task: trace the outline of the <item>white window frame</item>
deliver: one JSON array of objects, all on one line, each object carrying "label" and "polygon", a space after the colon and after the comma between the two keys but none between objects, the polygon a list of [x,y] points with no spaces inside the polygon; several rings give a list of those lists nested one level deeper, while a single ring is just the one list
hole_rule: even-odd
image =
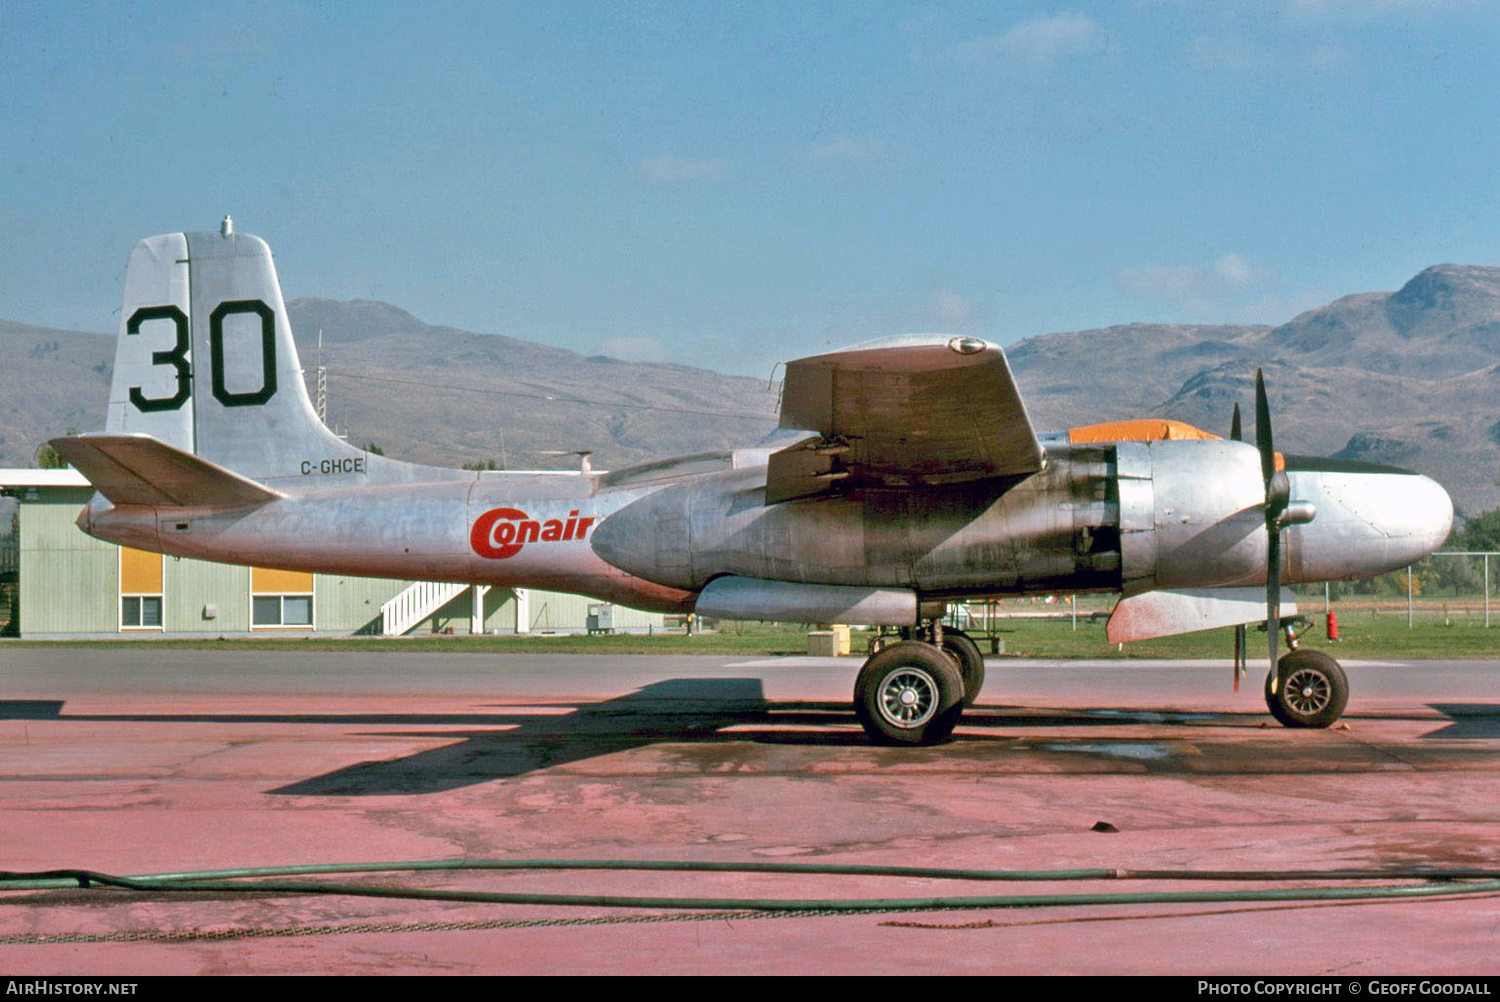
[{"label": "white window frame", "polygon": [[[133,631],[164,632],[165,628],[165,612],[164,595],[160,593],[121,593],[119,597],[117,608],[117,618],[120,632]],[[159,604],[158,609],[160,622],[156,625],[130,624],[125,623],[124,608],[127,599],[143,600],[148,599],[156,599]]]},{"label": "white window frame", "polygon": [[[316,629],[316,611],[315,592],[252,592],[250,606],[250,630],[255,631],[311,631]],[[269,599],[274,598],[278,600],[281,621],[274,624],[259,624],[255,622],[255,604],[257,599]],[[307,598],[309,608],[309,622],[305,624],[289,624],[285,622],[285,609],[286,599],[298,599]]]}]

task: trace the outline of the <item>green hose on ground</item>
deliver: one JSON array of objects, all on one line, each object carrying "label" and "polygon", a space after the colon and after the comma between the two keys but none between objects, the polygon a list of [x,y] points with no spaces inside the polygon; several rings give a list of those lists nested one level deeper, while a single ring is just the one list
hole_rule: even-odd
[{"label": "green hose on ground", "polygon": [[[0,873],[0,891],[112,888],[142,893],[236,893],[350,896],[502,904],[708,910],[875,912],[1101,905],[1271,901],[1402,900],[1500,893],[1500,869],[1421,867],[1295,871],[1230,871],[1086,869],[1012,871],[919,867],[756,862],[738,863],[629,860],[529,860],[481,859],[239,868],[122,876],[81,869]],[[579,894],[550,894],[430,889],[390,885],[298,880],[285,878],[340,874],[478,870],[595,870],[652,872],[797,874],[807,876],[873,876],[989,882],[1084,881],[1139,881],[1272,883],[1276,882],[1406,880],[1416,883],[1314,888],[1247,888],[1205,891],[1083,892],[1015,895],[941,896],[902,898],[753,899]]]}]

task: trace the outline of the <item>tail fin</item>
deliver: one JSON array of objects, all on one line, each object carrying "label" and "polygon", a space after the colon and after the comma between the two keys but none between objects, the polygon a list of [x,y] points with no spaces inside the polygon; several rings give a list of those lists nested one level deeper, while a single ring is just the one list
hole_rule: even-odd
[{"label": "tail fin", "polygon": [[333,435],[317,417],[308,397],[269,246],[256,236],[234,233],[227,217],[221,231],[169,234],[140,241],[130,255],[106,428],[112,435],[143,433],[263,484],[292,478],[306,485],[311,473],[320,487],[365,480],[370,456]]}]

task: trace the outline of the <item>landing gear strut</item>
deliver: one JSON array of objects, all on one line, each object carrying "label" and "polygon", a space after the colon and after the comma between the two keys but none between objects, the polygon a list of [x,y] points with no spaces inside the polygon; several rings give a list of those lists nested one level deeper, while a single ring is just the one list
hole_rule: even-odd
[{"label": "landing gear strut", "polygon": [[857,678],[854,693],[855,713],[866,733],[877,743],[896,745],[927,745],[941,742],[950,735],[964,709],[973,702],[984,682],[984,661],[976,644],[959,630],[945,630],[937,621],[918,633],[923,639],[909,639],[914,631],[905,631],[906,639],[882,648],[866,660]]}]

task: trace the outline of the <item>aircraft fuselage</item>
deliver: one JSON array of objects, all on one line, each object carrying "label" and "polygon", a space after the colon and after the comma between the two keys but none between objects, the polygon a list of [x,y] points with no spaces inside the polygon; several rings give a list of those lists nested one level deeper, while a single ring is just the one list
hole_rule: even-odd
[{"label": "aircraft fuselage", "polygon": [[[721,459],[718,470],[671,475],[641,483],[612,474],[487,474],[478,479],[300,490],[249,510],[92,506],[80,520],[87,532],[112,541],[182,556],[335,573],[534,587],[585,594],[642,608],[684,611],[708,582],[722,575],[813,585],[903,589],[925,600],[1069,591],[1117,591],[1129,595],[1160,588],[1203,588],[1264,584],[1266,560],[1262,482],[1255,447],[1229,440],[1048,444],[1045,469],[1018,482],[986,482],[920,493],[873,488],[768,506],[763,503],[767,470],[754,450]],[[1287,465],[1294,495],[1316,505],[1316,519],[1285,530],[1286,581],[1297,582],[1363,577],[1405,566],[1439,546],[1451,525],[1451,505],[1442,489],[1426,477],[1394,470],[1292,458]]]}]

